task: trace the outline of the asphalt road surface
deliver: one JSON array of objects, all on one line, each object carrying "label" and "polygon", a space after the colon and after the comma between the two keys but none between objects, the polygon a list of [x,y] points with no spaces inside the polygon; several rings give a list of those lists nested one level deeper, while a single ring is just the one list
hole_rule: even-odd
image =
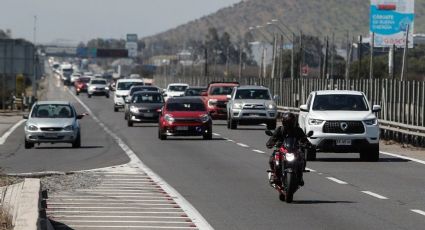
[{"label": "asphalt road surface", "polygon": [[[214,122],[214,139],[206,142],[200,138],[172,138],[161,142],[157,137],[158,124],[138,124],[134,127],[127,127],[123,112],[113,112],[113,97],[108,99],[103,96],[89,98],[83,93],[78,97],[87,105],[98,118],[130,146],[142,161],[158,174],[189,201],[215,229],[424,229],[425,222],[425,165],[397,158],[381,155],[380,162],[362,162],[358,160],[358,154],[331,154],[319,153],[317,162],[308,162],[308,167],[314,170],[304,175],[305,185],[294,195],[294,203],[289,204],[279,201],[277,192],[268,185],[266,173],[268,166],[267,162],[270,151],[265,148],[266,137],[263,126],[242,126],[237,130],[228,130],[223,121]],[[22,172],[46,170],[58,170],[62,171],[92,168],[124,163],[128,160],[125,154],[91,118],[87,117],[82,120],[82,149],[72,149],[65,145],[44,145],[32,150],[23,150],[23,129],[18,129],[0,149],[1,153],[0,167],[4,168],[9,172]],[[55,79],[51,79],[49,99],[65,99],[75,101],[65,89]],[[84,112],[81,106],[77,106],[77,110]]]}]

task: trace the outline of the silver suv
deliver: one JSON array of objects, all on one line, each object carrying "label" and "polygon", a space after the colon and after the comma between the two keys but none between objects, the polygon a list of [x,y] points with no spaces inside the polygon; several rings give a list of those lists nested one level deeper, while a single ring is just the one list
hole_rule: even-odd
[{"label": "silver suv", "polygon": [[81,145],[81,141],[80,126],[78,120],[85,116],[86,114],[77,115],[75,109],[70,102],[58,101],[41,101],[34,104],[29,115],[24,115],[23,118],[27,120],[24,128],[25,134],[25,148],[28,149],[33,148],[35,143],[71,143],[73,148],[79,148]]},{"label": "silver suv", "polygon": [[238,124],[245,125],[253,125],[265,123],[267,125],[267,129],[276,129],[277,109],[274,99],[275,101],[278,96],[271,97],[270,91],[268,88],[261,86],[238,86],[233,89],[232,93],[228,96],[229,100],[227,104],[227,127],[230,129],[236,129]]}]

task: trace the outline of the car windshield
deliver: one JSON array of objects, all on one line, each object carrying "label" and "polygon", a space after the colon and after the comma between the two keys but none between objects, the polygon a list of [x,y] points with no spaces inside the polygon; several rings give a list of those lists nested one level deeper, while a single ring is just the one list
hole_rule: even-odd
[{"label": "car windshield", "polygon": [[161,94],[146,94],[142,93],[140,94],[135,94],[133,97],[133,103],[163,103],[163,96],[162,98]]},{"label": "car windshield", "polygon": [[203,103],[201,102],[179,102],[175,101],[177,102],[172,102],[167,104],[167,111],[171,111],[169,112],[176,111],[205,111],[205,108]]},{"label": "car windshield", "polygon": [[90,82],[90,78],[79,78],[79,82],[80,81],[84,83],[89,83]]},{"label": "car windshield", "polygon": [[91,81],[91,84],[104,84],[102,85],[106,84],[106,81],[105,80],[95,80]]},{"label": "car windshield", "polygon": [[169,86],[168,91],[183,92],[187,89],[185,88],[188,88],[188,86],[180,85],[175,85],[173,86]]},{"label": "car windshield", "polygon": [[202,88],[188,88],[187,90],[186,88],[185,95],[186,96],[200,96],[202,91],[206,90]]},{"label": "car windshield", "polygon": [[313,106],[312,110],[335,110],[356,111],[367,111],[368,107],[363,95],[358,95],[338,94],[332,94],[328,95],[317,95],[314,100]]},{"label": "car windshield", "polygon": [[73,69],[62,69],[63,72],[73,72]]},{"label": "car windshield", "polygon": [[235,99],[255,99],[270,100],[270,98],[271,98],[268,90],[264,89],[240,89],[236,91]]},{"label": "car windshield", "polygon": [[211,87],[210,91],[210,95],[230,95],[234,87],[235,86],[218,86],[216,87]]},{"label": "car windshield", "polygon": [[119,82],[117,86],[117,90],[129,90],[131,86],[136,85],[142,84],[144,83],[130,82]]},{"label": "car windshield", "polygon": [[136,92],[158,92],[158,89],[155,87],[133,87],[132,89],[131,87],[130,94],[131,95],[132,95]]},{"label": "car windshield", "polygon": [[34,107],[31,117],[40,118],[73,118],[74,116],[73,110],[71,106],[67,105],[55,104],[41,104],[43,105],[38,105]]}]

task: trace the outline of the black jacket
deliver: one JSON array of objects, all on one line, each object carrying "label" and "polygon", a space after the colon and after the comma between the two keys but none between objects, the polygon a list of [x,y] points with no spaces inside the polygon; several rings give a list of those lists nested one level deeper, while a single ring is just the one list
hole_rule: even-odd
[{"label": "black jacket", "polygon": [[288,137],[289,136],[294,137],[302,144],[309,144],[309,142],[306,135],[303,130],[299,127],[295,127],[295,128],[289,130],[285,130],[285,128],[281,126],[279,126],[274,132],[273,134],[267,142],[266,144],[267,148],[273,148],[276,144],[281,145],[281,143],[283,143],[284,138]]}]

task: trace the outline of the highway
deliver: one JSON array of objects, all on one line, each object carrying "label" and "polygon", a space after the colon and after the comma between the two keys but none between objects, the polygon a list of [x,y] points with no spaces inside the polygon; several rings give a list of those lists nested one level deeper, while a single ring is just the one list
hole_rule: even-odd
[{"label": "highway", "polygon": [[[318,153],[318,161],[307,163],[313,171],[304,175],[305,185],[295,194],[294,203],[289,204],[279,201],[277,192],[268,185],[266,171],[268,167],[267,163],[270,152],[264,145],[268,138],[264,133],[264,126],[242,126],[237,130],[228,130],[224,121],[215,121],[213,129],[214,135],[213,140],[207,142],[201,138],[170,138],[164,142],[157,138],[158,124],[139,124],[128,128],[122,112],[114,112],[112,98],[98,97],[87,98],[84,93],[77,97],[92,111],[94,115],[135,152],[139,159],[161,177],[193,205],[214,229],[418,229],[422,229],[425,224],[425,204],[425,165],[381,154],[379,162],[362,162],[358,160],[358,154],[332,154]],[[91,116],[82,119],[82,149],[73,149],[68,145],[43,145],[30,150],[25,150],[23,144],[23,127],[18,128],[0,148],[0,167],[9,173],[15,173],[49,171],[69,171],[91,169],[123,164],[130,160],[125,153]],[[74,102],[79,112],[85,112],[84,108],[71,93],[73,89],[69,90],[60,84],[52,75],[49,79],[48,98],[52,100],[68,100]]]}]

